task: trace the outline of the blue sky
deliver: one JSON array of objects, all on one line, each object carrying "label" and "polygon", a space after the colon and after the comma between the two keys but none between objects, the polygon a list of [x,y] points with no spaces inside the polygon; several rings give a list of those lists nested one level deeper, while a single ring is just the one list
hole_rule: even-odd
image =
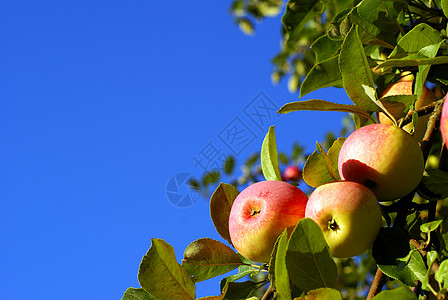
[{"label": "blue sky", "polygon": [[[207,199],[200,198],[192,205],[182,208],[172,204],[166,196],[167,183],[180,172],[200,177],[202,170],[194,161],[211,144],[225,154],[231,154],[232,149],[222,141],[222,133],[237,121],[252,132],[251,142],[237,150],[239,162],[259,149],[269,125],[276,125],[278,149],[288,151],[296,140],[312,151],[316,140],[323,140],[326,131],[339,128],[342,114],[314,112],[269,117],[261,128],[245,113],[261,100],[278,107],[299,97],[288,92],[284,82],[274,87],[270,80],[271,59],[280,47],[280,17],[258,24],[256,36],[248,37],[241,33],[228,13],[229,1],[69,1],[0,1],[0,244],[0,299],[120,299],[126,287],[138,287],[137,273],[140,260],[150,246],[150,238],[163,238],[173,246],[179,261],[187,244],[201,237],[220,239],[210,220]],[[306,97],[348,103],[343,90],[332,89],[314,93]],[[219,294],[219,285],[217,280],[198,284],[197,296]]]}]

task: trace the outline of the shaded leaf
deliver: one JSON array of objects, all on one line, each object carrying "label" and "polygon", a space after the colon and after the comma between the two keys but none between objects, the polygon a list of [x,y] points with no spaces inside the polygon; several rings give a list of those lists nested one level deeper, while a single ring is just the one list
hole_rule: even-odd
[{"label": "shaded leaf", "polygon": [[300,101],[288,103],[282,106],[278,111],[279,114],[284,114],[292,112],[305,110],[314,111],[330,111],[347,112],[359,115],[371,120],[374,122],[369,113],[355,105],[350,105],[340,104],[322,100],[314,99],[312,100]]},{"label": "shaded leaf", "polygon": [[238,255],[229,247],[218,241],[208,238],[202,238],[193,242],[186,248],[182,262],[182,266],[191,274],[194,281],[197,282],[201,281],[221,275],[235,269],[243,263]]},{"label": "shaded leaf", "polygon": [[343,83],[347,94],[354,104],[366,111],[372,112],[375,111],[379,111],[379,107],[369,99],[365,92],[363,85],[374,88],[375,86],[369,64],[365,54],[363,45],[359,37],[358,30],[358,26],[354,25],[344,40],[339,57],[339,66],[342,76]]},{"label": "shaded leaf", "polygon": [[372,247],[372,255],[377,263],[378,267],[387,275],[392,278],[396,279],[409,286],[415,286],[414,280],[424,280],[427,270],[424,262],[418,251],[412,251],[408,264],[404,265],[399,259],[407,256],[412,249],[409,243],[407,235],[398,228],[391,227],[389,228],[381,228],[380,232]]},{"label": "shaded leaf", "polygon": [[223,299],[234,300],[245,300],[253,296],[256,296],[259,290],[263,287],[266,282],[256,283],[252,281],[238,282],[227,282],[225,278],[221,283],[222,287],[227,289]]},{"label": "shaded leaf", "polygon": [[122,300],[157,300],[157,298],[153,296],[145,290],[142,288],[128,288],[125,292],[122,298]]},{"label": "shaded leaf", "polygon": [[321,1],[317,0],[291,0],[287,2],[285,12],[282,18],[282,23],[283,23],[288,35],[287,43],[291,43],[295,41],[300,38],[300,35],[305,26],[311,18],[318,14],[322,13],[322,5]]},{"label": "shaded leaf", "polygon": [[229,184],[224,183],[220,183],[214,192],[211,197],[210,204],[210,212],[211,218],[216,230],[224,239],[231,243],[229,231],[229,217],[232,205],[239,192],[236,188]]},{"label": "shaded leaf", "polygon": [[335,57],[339,49],[342,44],[342,41],[330,39],[327,35],[322,35],[322,36],[315,40],[313,44],[312,43],[311,48],[314,52],[316,57],[316,63],[319,63],[325,60]]},{"label": "shaded leaf", "polygon": [[266,180],[276,180],[281,181],[281,176],[278,159],[277,148],[275,137],[275,131],[274,126],[271,126],[263,141],[261,152],[261,161],[262,171],[264,176]]},{"label": "shaded leaf", "polygon": [[388,300],[392,299],[397,300],[410,300],[414,299],[417,300],[417,298],[415,294],[407,287],[400,287],[390,290],[386,290],[381,292],[374,297],[373,300]]},{"label": "shaded leaf", "polygon": [[293,300],[342,300],[342,296],[340,292],[338,290],[330,288],[320,288],[318,289],[312,290],[307,293],[304,297],[296,298]]},{"label": "shaded leaf", "polygon": [[138,279],[141,286],[147,291],[156,297],[161,300],[178,299],[195,299],[195,286],[190,276],[176,260],[174,250],[171,245],[160,239],[151,239],[152,243],[151,247],[143,258],[140,267],[138,274]]},{"label": "shaded leaf", "polygon": [[339,57],[335,56],[314,65],[312,69],[308,73],[300,88],[300,98],[307,94],[311,92],[322,88],[329,87],[338,87],[342,85],[342,77],[339,68],[338,63]]},{"label": "shaded leaf", "polygon": [[419,188],[417,191],[420,196],[425,199],[430,200],[436,200],[446,198],[448,197],[448,172],[445,172],[438,169],[428,169],[424,174],[422,180],[423,186],[424,184],[425,189]]},{"label": "shaded leaf", "polygon": [[286,265],[289,276],[293,284],[303,291],[308,291],[323,287],[335,287],[337,276],[337,267],[331,256],[329,248],[325,240],[322,232],[319,226],[312,220],[308,218],[304,218],[299,221],[290,237],[286,254]]},{"label": "shaded leaf", "polygon": [[233,282],[242,278],[249,275],[255,274],[259,272],[259,269],[249,265],[240,265],[238,268],[238,273],[230,276],[226,277],[227,282]]}]

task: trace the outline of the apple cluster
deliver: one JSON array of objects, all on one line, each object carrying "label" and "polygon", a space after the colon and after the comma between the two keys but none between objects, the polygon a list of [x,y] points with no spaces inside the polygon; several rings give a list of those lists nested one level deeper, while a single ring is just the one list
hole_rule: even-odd
[{"label": "apple cluster", "polygon": [[[424,169],[424,160],[422,152],[416,140],[408,133],[395,125],[387,124],[371,124],[358,129],[348,136],[340,150],[338,160],[338,170],[341,180],[324,184],[316,188],[308,198],[304,192],[292,184],[283,181],[267,180],[250,185],[237,196],[231,208],[229,219],[229,232],[232,243],[239,253],[251,260],[262,263],[268,263],[275,243],[279,235],[286,229],[290,232],[301,218],[310,218],[318,224],[334,257],[349,257],[361,254],[371,246],[378,234],[382,221],[380,202],[398,199],[414,191],[422,177]],[[445,137],[448,132],[448,105],[444,107],[445,124]]]}]

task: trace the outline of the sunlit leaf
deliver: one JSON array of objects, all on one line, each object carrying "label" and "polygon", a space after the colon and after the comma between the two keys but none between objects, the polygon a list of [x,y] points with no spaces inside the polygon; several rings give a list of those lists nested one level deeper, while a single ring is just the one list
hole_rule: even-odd
[{"label": "sunlit leaf", "polygon": [[194,281],[197,282],[201,281],[220,275],[224,274],[232,270],[237,268],[243,263],[237,254],[229,247],[218,241],[208,238],[202,238],[193,242],[186,248],[182,262],[182,266],[191,274]]},{"label": "sunlit leaf", "polygon": [[339,57],[339,65],[345,90],[347,94],[354,104],[366,111],[372,112],[380,110],[378,106],[374,103],[371,100],[366,94],[363,85],[375,88],[375,85],[367,58],[365,54],[363,45],[360,40],[358,32],[358,28],[355,24],[350,30],[343,43]]},{"label": "sunlit leaf", "polygon": [[180,300],[190,300],[195,299],[195,285],[189,274],[176,260],[174,250],[171,245],[160,239],[151,239],[152,243],[151,247],[143,258],[140,267],[138,274],[138,279],[141,286],[147,291],[156,297],[161,300],[179,299]]},{"label": "sunlit leaf", "polygon": [[276,180],[281,181],[281,173],[280,173],[278,157],[274,126],[271,126],[263,141],[261,152],[261,161],[262,171],[264,176],[266,180]]},{"label": "sunlit leaf", "polygon": [[128,288],[125,292],[121,300],[157,300],[157,298],[153,296],[145,290],[142,288]]},{"label": "sunlit leaf", "polygon": [[417,300],[417,298],[415,294],[407,287],[399,287],[397,288],[383,291],[376,295],[373,299],[374,300],[388,300],[392,299],[397,300],[413,300],[413,299]]},{"label": "sunlit leaf", "polygon": [[279,114],[284,114],[297,111],[309,110],[310,111],[330,111],[347,112],[356,114],[364,117],[373,121],[374,122],[369,113],[355,105],[340,104],[322,100],[312,99],[313,100],[300,101],[288,103],[282,106],[278,111]]},{"label": "sunlit leaf", "polygon": [[336,286],[337,274],[337,267],[331,256],[329,248],[325,240],[321,229],[313,220],[306,218],[302,218],[298,223],[290,237],[286,254],[286,265],[289,276],[293,284],[303,291],[308,291],[323,287],[329,287],[333,288]]}]

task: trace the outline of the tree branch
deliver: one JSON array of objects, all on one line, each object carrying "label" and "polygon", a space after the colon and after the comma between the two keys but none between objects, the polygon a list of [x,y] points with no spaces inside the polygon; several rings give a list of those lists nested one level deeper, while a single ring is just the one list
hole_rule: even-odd
[{"label": "tree branch", "polygon": [[408,111],[407,115],[405,116],[401,122],[402,126],[403,126],[411,122],[412,122],[412,116],[415,111],[417,113],[419,117],[430,114],[431,113],[434,111],[435,107],[444,102],[444,99],[440,99],[440,100],[433,102],[432,103],[428,105],[423,107],[416,110],[412,110]]}]

